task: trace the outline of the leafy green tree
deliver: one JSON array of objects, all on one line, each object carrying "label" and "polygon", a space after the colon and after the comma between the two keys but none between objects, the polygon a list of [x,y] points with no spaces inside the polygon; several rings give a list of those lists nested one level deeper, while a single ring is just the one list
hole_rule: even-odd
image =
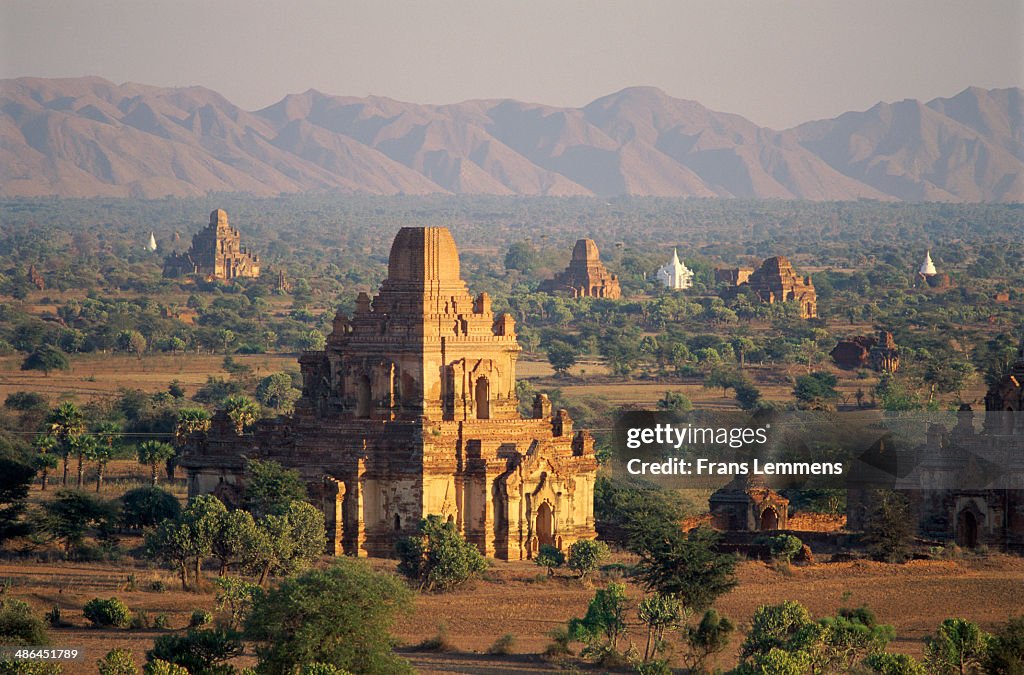
[{"label": "leafy green tree", "polygon": [[931,403],[936,392],[943,393],[956,393],[958,398],[974,371],[973,366],[968,362],[955,356],[947,355],[937,355],[926,362],[922,378],[925,383],[929,385],[929,395],[928,402]]},{"label": "leafy green tree", "polygon": [[33,612],[32,608],[25,602],[12,598],[0,598],[0,644],[14,646],[44,646],[50,644],[48,632],[45,621]]},{"label": "leafy green tree", "polygon": [[745,410],[752,410],[756,408],[761,401],[761,393],[753,384],[747,381],[738,384],[734,389],[734,395],[741,408]]},{"label": "leafy green tree", "polygon": [[226,508],[220,500],[211,495],[201,495],[191,498],[182,513],[179,522],[191,547],[191,555],[194,566],[194,577],[197,589],[201,586],[201,564],[203,559],[213,553],[213,545],[222,523],[228,513]]},{"label": "leafy green tree", "polygon": [[631,542],[631,547],[640,557],[636,570],[636,577],[647,589],[677,596],[688,609],[700,611],[710,606],[716,598],[733,588],[737,582],[735,575],[736,556],[718,553],[716,547],[720,536],[708,527],[699,527],[684,535],[677,526],[673,528],[663,528],[644,540],[638,546]]},{"label": "leafy green tree", "polygon": [[790,563],[795,555],[799,553],[803,546],[803,542],[798,538],[792,535],[785,534],[781,534],[767,538],[767,543],[770,553],[773,559]]},{"label": "leafy green tree", "polygon": [[263,590],[259,585],[237,577],[223,576],[213,581],[217,589],[215,598],[217,611],[226,612],[228,616],[228,626],[232,629],[240,629],[243,625],[253,604],[257,598],[261,597]]},{"label": "leafy green tree", "polygon": [[706,664],[711,657],[723,651],[728,645],[736,626],[727,618],[719,615],[715,609],[710,609],[705,612],[700,622],[696,627],[689,626],[683,627],[682,636],[687,649],[683,660],[692,673],[700,673],[704,672]]},{"label": "leafy green tree", "polygon": [[653,658],[664,650],[664,636],[667,631],[678,626],[683,617],[683,606],[675,596],[659,594],[655,593],[644,598],[638,606],[638,617],[641,623],[647,627],[647,638],[643,657],[645,662]]},{"label": "leafy green tree", "polygon": [[21,519],[25,512],[31,484],[35,477],[35,470],[30,466],[11,459],[0,457],[0,541],[12,537],[24,535],[30,533],[30,527]]},{"label": "leafy green tree", "polygon": [[257,673],[293,673],[301,664],[322,663],[353,672],[385,675],[412,671],[407,663],[393,654],[390,632],[395,615],[411,608],[411,593],[397,578],[374,571],[363,561],[338,559],[327,570],[315,570],[285,581],[277,588],[256,599],[246,621],[246,637],[256,643]]},{"label": "leafy green tree", "polygon": [[977,624],[960,618],[948,618],[943,621],[934,635],[926,638],[925,661],[929,674],[940,675],[962,675],[980,670],[987,655],[989,641],[991,636],[980,629]]},{"label": "leafy green tree", "polygon": [[70,370],[70,363],[64,353],[55,347],[43,344],[29,354],[21,364],[21,370],[40,370],[44,372],[44,375],[48,376],[50,371],[57,370]]},{"label": "leafy green tree", "polygon": [[123,526],[132,529],[142,529],[156,526],[165,520],[177,520],[182,512],[178,499],[172,494],[158,487],[140,487],[129,491],[121,496],[121,521]]},{"label": "leafy green tree", "polygon": [[569,621],[569,633],[572,640],[583,642],[586,646],[581,654],[603,661],[610,656],[618,653],[618,642],[627,632],[628,628],[627,619],[628,604],[624,585],[612,582],[604,589],[596,590],[594,598],[590,601],[586,615],[582,618],[574,618]]},{"label": "leafy green tree", "polygon": [[223,403],[224,408],[228,417],[233,423],[236,434],[241,435],[259,419],[260,413],[259,407],[256,403],[244,396],[238,395],[227,396]]},{"label": "leafy green tree", "polygon": [[396,546],[399,559],[398,571],[410,579],[419,582],[419,588],[430,591],[448,591],[483,572],[488,565],[476,546],[468,542],[456,531],[454,523],[442,521],[441,516],[431,515],[419,523],[419,535],[399,540]]},{"label": "leafy green tree", "polygon": [[561,567],[565,562],[565,554],[553,545],[545,544],[540,547],[537,555],[535,559],[536,564],[547,568],[547,574],[549,577],[554,575],[555,568]]},{"label": "leafy green tree", "polygon": [[864,540],[868,551],[875,559],[892,563],[900,563],[906,561],[910,554],[910,546],[915,532],[908,499],[901,493],[889,490],[876,490],[869,493],[868,510],[865,516],[864,529]]},{"label": "leafy green tree", "polygon": [[247,569],[259,575],[259,585],[264,585],[271,574],[284,575],[293,574],[306,568],[324,552],[326,541],[323,513],[308,503],[301,501],[293,501],[282,515],[271,514],[263,517],[258,523],[253,538],[247,546],[243,563]]},{"label": "leafy green tree", "polygon": [[581,579],[598,569],[602,561],[609,556],[608,546],[603,541],[583,539],[571,544],[568,550],[568,561],[567,566],[576,573]]},{"label": "leafy green tree", "polygon": [[689,398],[680,392],[666,391],[664,396],[657,401],[657,408],[668,412],[681,413],[689,412],[693,409],[693,405]]},{"label": "leafy green tree", "polygon": [[44,503],[47,528],[56,538],[63,541],[65,554],[70,556],[81,547],[86,534],[94,527],[105,528],[115,521],[118,515],[116,505],[83,492],[68,490],[59,490],[54,500]]},{"label": "leafy green tree", "polygon": [[158,475],[157,468],[160,463],[165,462],[169,459],[174,456],[174,448],[170,445],[163,442],[152,440],[148,440],[139,444],[136,449],[139,463],[150,466],[151,470],[151,486],[156,487],[158,480]]},{"label": "leafy green tree", "polygon": [[256,529],[257,525],[251,513],[244,510],[236,510],[225,513],[221,516],[217,524],[212,543],[212,552],[219,562],[219,576],[224,577],[231,565],[241,562],[245,557],[248,548],[257,537]]},{"label": "leafy green tree", "polygon": [[92,456],[96,450],[97,444],[96,438],[90,435],[83,434],[71,437],[70,441],[71,451],[75,456],[77,461],[77,478],[76,489],[82,489],[84,477],[84,463],[85,459]]},{"label": "leafy green tree", "polygon": [[173,478],[177,456],[182,452],[192,434],[208,432],[211,424],[210,414],[203,408],[190,407],[179,409],[174,431],[174,440],[175,456],[167,460],[168,477]]},{"label": "leafy green tree", "polygon": [[300,346],[303,351],[323,351],[326,345],[326,337],[319,330],[313,329],[302,334],[300,340]]},{"label": "leafy green tree", "polygon": [[557,375],[564,375],[577,361],[577,354],[575,348],[566,342],[555,340],[548,345],[547,352],[547,359]]},{"label": "leafy green tree", "polygon": [[793,392],[800,408],[812,410],[831,410],[839,396],[835,388],[837,381],[836,376],[826,372],[815,372],[798,377]]},{"label": "leafy green tree", "polygon": [[745,377],[738,371],[724,367],[713,367],[704,378],[703,386],[707,389],[722,388],[722,397],[725,397],[729,389],[734,389],[746,382]]},{"label": "leafy green tree", "polygon": [[284,468],[281,464],[271,461],[253,460],[246,462],[245,507],[258,518],[270,514],[283,514],[293,502],[306,500],[307,496],[306,484],[297,470]]},{"label": "leafy green tree", "polygon": [[997,628],[988,641],[988,650],[985,661],[985,672],[1001,675],[1021,675],[1024,671],[1024,616],[1012,617],[1008,621]]},{"label": "leafy green tree", "polygon": [[[184,668],[190,675],[234,675],[236,670],[229,662],[244,652],[244,646],[239,633],[225,628],[191,629],[184,635],[172,634],[157,637],[151,650],[146,653],[147,663],[161,661]],[[163,672],[176,672],[168,668]]]},{"label": "leafy green tree", "polygon": [[111,649],[102,659],[97,660],[97,666],[99,675],[137,675],[139,671],[133,659],[131,650],[119,648]]}]

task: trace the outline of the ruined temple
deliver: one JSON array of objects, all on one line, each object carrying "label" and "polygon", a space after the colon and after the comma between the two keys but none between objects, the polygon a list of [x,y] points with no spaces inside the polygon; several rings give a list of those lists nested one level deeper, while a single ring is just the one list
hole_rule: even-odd
[{"label": "ruined temple", "polygon": [[756,476],[742,475],[735,478],[726,485],[714,492],[709,499],[709,504],[713,527],[720,530],[741,531],[764,531],[783,530],[787,528],[789,500],[766,486],[763,480]]},{"label": "ruined temple", "polygon": [[360,293],[353,316],[337,313],[324,351],[304,352],[300,358],[303,386],[294,414],[259,422],[252,433],[238,435],[222,411],[216,415],[209,433],[193,437],[181,463],[188,473],[189,495],[212,493],[235,504],[244,488],[246,458],[275,461],[299,471],[308,485],[310,497],[325,513],[330,554],[393,556],[396,540],[416,533],[420,520],[431,514],[444,518],[486,555],[504,559],[532,558],[544,543],[565,550],[573,541],[595,537],[593,507],[597,466],[592,435],[574,429],[566,410],[553,411],[548,397],[538,394],[527,419],[519,411],[515,371],[519,349],[512,317],[493,314],[487,293],[472,296],[461,278],[456,246],[447,228],[402,228],[394,240],[388,263],[388,274],[375,298]]},{"label": "ruined temple", "polygon": [[749,278],[749,286],[763,302],[771,304],[779,302],[795,302],[799,305],[801,318],[815,318],[817,314],[816,294],[810,276],[802,277],[796,274],[790,262],[783,255],[766,259],[761,265]]},{"label": "ruined temple", "polygon": [[748,282],[754,268],[738,267],[736,268],[715,268],[714,273],[715,283],[732,287],[736,287]]},{"label": "ruined temple", "polygon": [[611,274],[600,260],[599,251],[594,241],[589,239],[581,239],[576,242],[568,268],[540,285],[540,291],[566,294],[572,297],[591,297],[617,299],[621,297],[621,291],[617,275]]},{"label": "ruined temple", "polygon": [[207,227],[193,236],[191,248],[185,253],[174,254],[165,258],[163,276],[171,278],[186,276],[197,276],[209,279],[228,280],[243,277],[256,278],[260,273],[260,261],[258,256],[240,245],[240,232],[229,225],[227,213],[221,209],[217,209],[210,213],[210,221]]},{"label": "ruined temple", "polygon": [[891,332],[880,330],[877,336],[856,336],[839,340],[836,346],[831,350],[830,355],[838,367],[849,370],[856,370],[862,368],[869,367],[877,372],[894,373],[898,370],[900,361],[900,351],[894,340]]},{"label": "ruined temple", "polygon": [[[899,476],[893,487],[907,496],[918,535],[939,544],[954,543],[962,547],[990,546],[1017,552],[1024,552],[1024,360],[1023,343],[1012,366],[1000,379],[989,387],[985,400],[985,413],[980,429],[976,424],[975,414],[967,403],[962,405],[950,427],[923,417],[915,421],[925,429],[924,440],[919,446],[903,450],[897,447],[886,450],[895,454],[898,464],[913,468]],[[862,529],[872,506],[871,490],[850,489],[847,502],[848,523],[851,529]]]}]

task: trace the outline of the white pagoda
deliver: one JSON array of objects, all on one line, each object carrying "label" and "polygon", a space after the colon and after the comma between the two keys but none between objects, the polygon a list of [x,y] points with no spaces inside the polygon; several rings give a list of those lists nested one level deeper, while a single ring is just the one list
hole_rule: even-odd
[{"label": "white pagoda", "polygon": [[919,269],[919,274],[923,277],[935,276],[937,274],[937,270],[930,256],[930,249],[926,253],[926,257]]},{"label": "white pagoda", "polygon": [[670,289],[677,290],[682,290],[692,288],[694,273],[689,269],[685,265],[679,258],[676,249],[673,250],[673,259],[668,263],[659,268],[657,272],[657,279],[665,286]]},{"label": "white pagoda", "polygon": [[153,232],[151,232],[148,242],[146,246],[146,249],[151,252],[155,252],[157,248],[157,243],[155,239],[155,236]]}]

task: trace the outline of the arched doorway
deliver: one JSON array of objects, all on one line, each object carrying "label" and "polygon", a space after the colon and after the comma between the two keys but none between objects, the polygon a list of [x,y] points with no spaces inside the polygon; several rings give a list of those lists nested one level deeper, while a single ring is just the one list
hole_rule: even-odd
[{"label": "arched doorway", "polygon": [[959,514],[957,525],[957,541],[958,545],[964,548],[977,548],[979,541],[979,529],[977,517],[972,511],[966,509]]},{"label": "arched doorway", "polygon": [[365,418],[370,416],[371,408],[371,388],[369,376],[363,375],[358,378],[357,387],[357,394],[356,417]]},{"label": "arched doorway", "polygon": [[486,377],[479,377],[475,383],[474,397],[476,404],[476,419],[489,419],[489,383]]},{"label": "arched doorway", "polygon": [[777,530],[779,519],[778,514],[774,507],[768,507],[761,513],[760,520],[760,530]]},{"label": "arched doorway", "polygon": [[547,502],[542,502],[537,511],[536,524],[536,532],[538,543],[538,547],[544,545],[554,545],[554,537],[553,533],[554,525],[554,519],[552,510],[550,506]]}]

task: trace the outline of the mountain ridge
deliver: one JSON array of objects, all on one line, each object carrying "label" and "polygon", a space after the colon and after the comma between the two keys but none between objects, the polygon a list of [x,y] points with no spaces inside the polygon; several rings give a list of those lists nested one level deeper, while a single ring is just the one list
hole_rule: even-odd
[{"label": "mountain ridge", "polygon": [[166,88],[136,83],[118,84],[94,76],[78,78],[23,78],[0,80],[0,196],[135,197],[194,196],[211,192],[243,192],[261,196],[301,192],[400,194],[598,195],[602,196],[723,197],[824,200],[1024,201],[1024,90],[969,87],[953,96],[924,102],[909,98],[779,130],[759,126],[739,115],[711,110],[695,101],[671,97],[656,87],[628,87],[575,109],[506,99],[475,99],[449,104],[416,104],[379,96],[337,96],[310,89],[255,111],[245,111],[217,92],[201,86]]}]

